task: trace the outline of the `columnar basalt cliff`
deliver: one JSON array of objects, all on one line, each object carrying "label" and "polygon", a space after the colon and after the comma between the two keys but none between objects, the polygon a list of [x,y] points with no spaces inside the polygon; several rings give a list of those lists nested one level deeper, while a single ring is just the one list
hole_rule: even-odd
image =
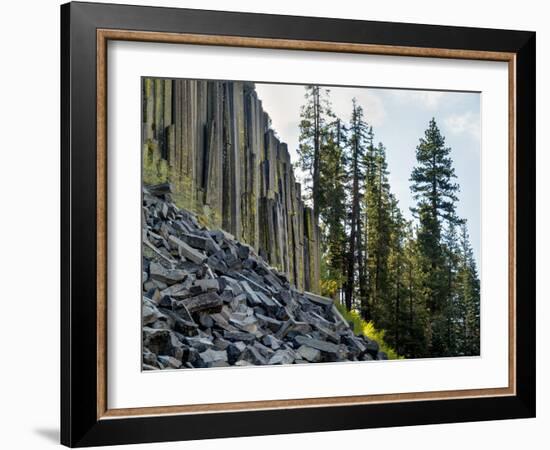
[{"label": "columnar basalt cliff", "polygon": [[297,288],[315,292],[319,292],[319,230],[311,209],[303,203],[300,184],[296,182],[287,145],[279,140],[270,126],[270,120],[258,97],[253,83],[245,82],[158,79],[143,78],[143,130],[144,182],[149,183],[171,181],[174,190],[173,197],[177,205],[197,213],[205,223],[214,228],[221,228],[234,235],[236,239],[250,245],[273,266],[286,273],[289,279]]}]

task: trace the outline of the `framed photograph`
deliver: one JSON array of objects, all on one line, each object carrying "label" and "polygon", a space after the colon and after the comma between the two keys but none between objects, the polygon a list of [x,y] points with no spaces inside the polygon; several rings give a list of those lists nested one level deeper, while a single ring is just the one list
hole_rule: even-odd
[{"label": "framed photograph", "polygon": [[61,6],[62,340],[61,442],[70,447],[535,417],[535,32],[85,3],[71,3]]}]

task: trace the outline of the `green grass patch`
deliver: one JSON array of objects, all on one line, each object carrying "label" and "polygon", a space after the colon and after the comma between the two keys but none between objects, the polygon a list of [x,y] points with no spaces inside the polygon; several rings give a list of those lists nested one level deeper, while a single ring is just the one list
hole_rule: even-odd
[{"label": "green grass patch", "polygon": [[348,311],[342,304],[335,303],[335,305],[344,318],[351,324],[353,325],[353,330],[355,334],[364,336],[375,341],[379,344],[381,350],[386,353],[389,359],[404,359],[404,357],[397,354],[394,348],[390,347],[384,340],[385,330],[377,330],[372,321],[366,321],[360,317],[360,315],[356,310]]}]

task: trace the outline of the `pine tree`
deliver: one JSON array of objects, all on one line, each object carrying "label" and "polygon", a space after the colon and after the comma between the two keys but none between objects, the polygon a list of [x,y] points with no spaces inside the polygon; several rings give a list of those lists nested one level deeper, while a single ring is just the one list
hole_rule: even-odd
[{"label": "pine tree", "polygon": [[400,347],[401,354],[407,358],[413,358],[425,356],[428,354],[427,330],[429,326],[429,315],[426,305],[425,298],[422,294],[421,286],[420,255],[418,247],[418,242],[415,238],[415,234],[412,223],[406,224],[406,239],[404,249],[405,271],[405,281],[407,296],[405,310],[406,324]]},{"label": "pine tree", "polygon": [[345,264],[345,254],[344,250],[346,242],[345,226],[346,212],[346,199],[345,188],[346,176],[344,162],[343,147],[345,140],[345,130],[338,118],[330,130],[326,141],[321,148],[320,168],[320,205],[319,210],[322,235],[322,251],[326,264],[323,279],[323,290],[325,294],[334,297],[341,288],[344,282]]},{"label": "pine tree", "polygon": [[406,334],[405,329],[407,324],[406,319],[406,308],[404,308],[408,295],[407,285],[405,278],[407,268],[404,249],[406,241],[406,223],[399,208],[398,203],[394,196],[389,194],[387,209],[389,213],[387,248],[387,255],[385,255],[385,264],[378,269],[380,273],[384,273],[384,288],[376,290],[382,295],[385,306],[378,314],[377,322],[382,323],[385,329],[388,342],[400,353],[403,347],[402,343]]},{"label": "pine tree", "polygon": [[[348,310],[352,308],[352,303],[357,290],[365,291],[363,275],[364,271],[362,236],[362,206],[364,171],[364,159],[369,130],[368,126],[364,119],[363,109],[354,98],[352,102],[352,112],[349,131],[347,163],[349,172],[350,209],[349,214],[349,233],[347,258],[345,294],[345,303]],[[364,315],[367,307],[365,297],[361,297],[359,302],[362,314]],[[356,282],[358,278],[360,282],[358,287]]]},{"label": "pine tree", "polygon": [[460,259],[460,251],[457,230],[457,224],[463,222],[458,220],[449,222],[445,230],[443,239],[444,259],[444,268],[446,280],[446,293],[447,297],[446,302],[441,313],[442,318],[445,322],[445,344],[447,355],[451,356],[457,353],[459,346],[459,338],[460,332],[457,328],[457,322],[459,311],[459,299],[457,290],[458,274]]},{"label": "pine tree", "polygon": [[371,141],[365,159],[366,168],[365,207],[366,237],[365,235],[366,250],[369,310],[371,318],[376,322],[380,313],[380,309],[388,299],[387,287],[390,282],[389,278],[388,260],[390,252],[392,227],[394,223],[394,217],[398,221],[397,204],[390,191],[386,158],[386,150],[381,142],[375,147]]},{"label": "pine tree", "polygon": [[456,177],[450,156],[451,148],[445,146],[445,139],[441,134],[434,118],[432,118],[427,129],[416,150],[416,157],[418,165],[414,167],[410,179],[414,184],[410,187],[415,199],[419,202],[417,207],[412,209],[413,213],[420,213],[422,208],[426,209],[433,221],[439,225],[439,220],[444,219],[449,222],[456,221],[455,204],[458,200],[456,194],[459,190],[459,186],[452,181]]},{"label": "pine tree", "polygon": [[461,335],[460,342],[459,353],[464,355],[473,356],[480,354],[480,283],[472,248],[469,239],[466,222],[461,223],[460,248],[460,257],[459,268],[457,276],[457,292],[458,328]]},{"label": "pine tree", "polygon": [[419,227],[417,235],[419,254],[419,261],[422,290],[431,320],[430,327],[426,331],[428,342],[428,350],[432,356],[448,356],[447,319],[446,308],[449,295],[447,275],[445,271],[445,257],[442,241],[442,232],[444,223],[458,223],[455,211],[459,186],[452,181],[456,177],[450,156],[451,149],[445,146],[445,141],[433,117],[416,150],[417,165],[413,169],[410,180],[412,182],[411,189],[418,205],[411,210],[419,220]]},{"label": "pine tree", "polygon": [[332,112],[329,99],[329,90],[323,89],[316,85],[310,85],[305,87],[305,103],[302,107],[301,112],[300,130],[298,154],[299,158],[298,165],[307,175],[306,186],[309,189],[312,202],[315,220],[318,222],[320,211],[320,205],[322,201],[320,197],[321,185],[321,149],[325,141],[329,134],[328,128],[334,121],[334,115]]}]

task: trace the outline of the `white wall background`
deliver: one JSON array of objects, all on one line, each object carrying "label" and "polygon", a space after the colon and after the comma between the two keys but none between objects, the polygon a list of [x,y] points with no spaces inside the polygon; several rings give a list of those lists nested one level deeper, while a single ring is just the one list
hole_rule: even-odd
[{"label": "white wall background", "polygon": [[[0,162],[0,189],[2,193],[0,231],[1,304],[2,317],[0,331],[3,352],[0,364],[0,447],[5,448],[40,449],[57,445],[59,414],[59,80],[59,0],[28,0],[24,2],[3,2],[0,46],[2,53],[0,104]],[[550,330],[543,325],[549,319],[548,290],[541,284],[550,268],[549,259],[543,255],[550,252],[548,233],[544,233],[550,214],[543,210],[550,187],[542,172],[550,163],[547,149],[550,143],[542,125],[550,120],[548,84],[543,81],[550,79],[549,61],[550,43],[549,15],[544,2],[532,0],[516,1],[502,0],[498,3],[467,0],[452,3],[433,0],[374,2],[310,0],[281,0],[262,2],[255,0],[216,0],[148,1],[132,0],[127,3],[270,13],[532,30],[537,31],[537,53],[538,201],[537,236],[538,378],[538,419],[294,435],[133,446],[127,448],[239,449],[324,448],[440,449],[491,448],[495,449],[544,448],[548,445],[547,429],[550,424],[550,391],[548,382],[550,366],[544,344],[550,342]]]}]

